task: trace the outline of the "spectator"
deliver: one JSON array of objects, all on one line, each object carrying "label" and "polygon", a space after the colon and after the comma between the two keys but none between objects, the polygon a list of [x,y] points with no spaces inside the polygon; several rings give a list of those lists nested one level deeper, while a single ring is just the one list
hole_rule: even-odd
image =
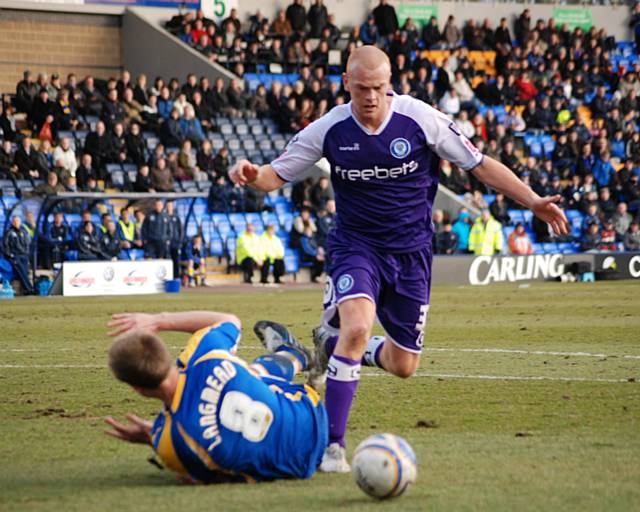
[{"label": "spectator", "polygon": [[276,18],[271,25],[270,30],[273,36],[283,38],[287,38],[291,36],[293,32],[293,29],[290,22],[286,17],[284,9],[277,12]]},{"label": "spectator", "polygon": [[612,220],[608,217],[604,222],[600,237],[600,242],[598,245],[598,250],[603,251],[618,251],[618,245],[616,242],[616,234],[614,229]]},{"label": "spectator", "polygon": [[152,259],[166,259],[170,254],[170,246],[172,238],[172,224],[167,213],[164,210],[164,205],[162,200],[156,198],[153,209],[145,219],[142,228],[142,239],[144,243],[145,257]]},{"label": "spectator", "polygon": [[70,141],[68,137],[61,137],[59,146],[56,147],[53,153],[53,158],[54,162],[63,161],[63,167],[70,175],[75,176],[76,170],[78,166],[75,153],[70,145]]},{"label": "spectator", "polygon": [[610,184],[612,179],[616,172],[610,161],[610,155],[608,151],[604,151],[599,159],[597,159],[593,167],[592,173],[597,183],[601,187],[608,187]]},{"label": "spectator", "polygon": [[146,157],[146,144],[138,123],[132,123],[130,126],[128,131],[125,136],[125,148],[127,159],[138,166],[140,166],[144,164]]},{"label": "spectator", "polygon": [[479,255],[490,256],[501,252],[503,248],[502,228],[501,224],[492,217],[488,209],[483,209],[480,216],[476,219],[471,230],[469,240],[469,248],[474,254]]},{"label": "spectator", "polygon": [[117,123],[124,123],[126,120],[126,113],[122,103],[118,100],[118,93],[116,89],[110,89],[107,94],[107,98],[102,108],[101,118],[108,127],[112,127]]},{"label": "spectator", "polygon": [[445,26],[443,30],[442,37],[445,43],[447,48],[453,49],[459,46],[459,43],[462,39],[462,33],[455,23],[455,19],[453,15],[450,15],[446,21]]},{"label": "spectator", "polygon": [[624,247],[626,251],[640,251],[640,231],[638,221],[635,220],[630,223],[628,231],[624,234]]},{"label": "spectator", "polygon": [[129,208],[121,208],[120,215],[117,225],[118,238],[120,239],[122,249],[128,251],[128,250],[142,247],[141,241],[136,238],[136,222],[130,219],[130,212]]},{"label": "spectator", "polygon": [[311,203],[315,211],[317,211],[325,208],[327,201],[333,199],[333,192],[330,186],[329,179],[325,176],[321,176],[311,190]]},{"label": "spectator", "polygon": [[329,199],[326,203],[325,208],[318,211],[317,214],[317,228],[316,237],[319,246],[326,248],[327,240],[329,233],[335,225],[336,221],[336,207],[334,199]]},{"label": "spectator", "polygon": [[166,160],[163,158],[159,158],[156,163],[156,166],[150,171],[150,179],[152,190],[160,192],[169,192],[173,191],[173,182],[174,180],[170,169],[168,168]]},{"label": "spectator", "polygon": [[316,283],[323,272],[325,260],[325,253],[323,248],[319,246],[315,236],[315,232],[309,224],[307,224],[304,229],[299,241],[300,253],[303,264],[310,265],[311,275],[311,282]]},{"label": "spectator", "polygon": [[59,182],[58,175],[52,171],[47,174],[47,182],[39,185],[33,190],[32,194],[35,196],[39,196],[54,195],[58,193],[64,191],[64,187]]},{"label": "spectator", "polygon": [[81,229],[76,240],[76,244],[78,249],[78,261],[94,261],[102,258],[102,254],[98,238],[95,236],[93,223],[86,221],[84,221]]},{"label": "spectator", "polygon": [[280,238],[275,235],[275,225],[269,224],[261,238],[262,251],[264,260],[261,270],[261,284],[267,284],[270,267],[273,267],[274,284],[281,284],[281,278],[285,272],[284,256],[285,252],[284,246]]},{"label": "spectator", "polygon": [[79,127],[78,114],[69,99],[69,91],[65,89],[61,89],[58,94],[56,104],[56,122],[59,129],[64,130],[74,130]]},{"label": "spectator", "polygon": [[177,109],[173,107],[169,119],[162,123],[160,133],[160,138],[163,144],[167,147],[179,147],[184,137],[184,132],[182,131],[182,127],[180,119],[180,115]]},{"label": "spectator", "polygon": [[616,205],[611,197],[610,188],[604,187],[600,189],[599,194],[598,207],[600,212],[603,219],[608,219],[612,217],[616,212]]},{"label": "spectator", "polygon": [[221,176],[226,179],[228,174],[229,162],[229,152],[226,146],[223,146],[218,152],[214,159],[214,169],[216,176]]},{"label": "spectator", "polygon": [[113,220],[109,219],[106,225],[106,230],[100,237],[99,242],[102,259],[114,261],[117,260],[120,253],[121,245],[121,241],[117,231],[116,223]]},{"label": "spectator", "polygon": [[383,38],[388,38],[394,34],[399,27],[398,21],[395,9],[393,6],[389,5],[387,0],[380,0],[378,5],[372,12],[379,35]]},{"label": "spectator", "polygon": [[442,231],[435,235],[435,253],[440,254],[451,255],[455,253],[458,247],[458,235],[452,231],[452,225],[450,221],[445,221],[443,224]]},{"label": "spectator", "polygon": [[305,31],[306,17],[306,10],[301,0],[294,0],[292,4],[290,4],[286,10],[286,18],[289,22],[293,31],[297,33],[302,35]]},{"label": "spectator", "polygon": [[54,215],[54,221],[48,228],[45,238],[45,268],[51,268],[62,263],[64,259],[64,253],[67,248],[67,243],[70,235],[69,228],[64,221],[64,216],[62,212],[56,212]]},{"label": "spectator", "polygon": [[39,88],[33,79],[33,74],[27,70],[23,74],[23,80],[18,83],[16,89],[16,104],[19,111],[30,114],[34,105],[35,100],[39,92]]},{"label": "spectator", "polygon": [[509,248],[512,254],[523,255],[533,254],[533,246],[529,237],[524,228],[523,224],[520,222],[516,224],[515,228],[509,236],[508,243]]},{"label": "spectator", "polygon": [[[148,165],[142,165],[138,170],[135,181],[133,185],[133,192],[154,192],[156,191],[153,185]],[[170,171],[168,177],[159,171],[156,175],[156,179],[160,184],[166,178],[171,188],[172,179]]]},{"label": "spectator", "polygon": [[81,158],[81,162],[76,171],[76,177],[77,181],[78,189],[82,191],[87,191],[88,187],[88,183],[90,179],[96,180],[98,179],[98,175],[92,164],[92,156],[88,153],[84,153]]},{"label": "spectator", "polygon": [[445,218],[444,217],[444,213],[442,209],[434,209],[432,216],[432,222],[435,234],[440,233],[443,229],[444,222]]},{"label": "spectator", "polygon": [[191,287],[198,286],[207,286],[206,278],[207,274],[206,262],[207,256],[206,246],[203,242],[202,236],[197,234],[188,242],[185,252],[185,262],[184,260],[185,271],[182,278],[183,286],[187,286]]},{"label": "spectator", "polygon": [[231,211],[230,204],[231,186],[226,180],[224,176],[220,175],[215,178],[215,181],[209,190],[209,193],[207,201],[209,213],[218,212],[223,213],[227,213]]},{"label": "spectator", "polygon": [[50,101],[48,92],[45,88],[41,89],[37,98],[35,99],[31,113],[31,126],[34,133],[37,134],[37,138],[41,140],[48,140],[52,142],[57,139],[57,134],[58,128],[55,120],[56,106],[54,102]]},{"label": "spectator", "polygon": [[627,204],[624,202],[619,202],[616,207],[616,211],[612,218],[618,241],[622,241],[625,235],[628,231],[633,219],[631,215],[627,212]]},{"label": "spectator", "polygon": [[171,201],[167,201],[165,207],[167,217],[168,216],[171,226],[171,235],[169,247],[169,255],[173,262],[173,272],[176,277],[180,275],[180,255],[182,247],[184,234],[182,222],[178,216],[174,211],[174,203]]},{"label": "spectator", "polygon": [[529,39],[531,31],[531,20],[529,8],[524,10],[518,19],[515,21],[514,28],[515,37],[520,47],[525,47]]},{"label": "spectator", "polygon": [[446,114],[450,116],[456,116],[460,111],[461,106],[459,97],[455,89],[451,88],[442,96],[439,102],[439,108]]},{"label": "spectator", "polygon": [[494,219],[495,219],[503,225],[507,225],[511,224],[511,220],[508,211],[508,206],[505,200],[504,194],[497,192],[495,200],[491,204],[489,208],[490,212]]},{"label": "spectator", "polygon": [[0,131],[2,132],[4,140],[12,142],[16,142],[17,135],[16,120],[13,114],[14,111],[12,105],[5,105],[3,101],[0,100]]},{"label": "spectator", "polygon": [[10,262],[14,271],[21,283],[25,294],[30,295],[35,293],[29,275],[29,270],[30,238],[26,231],[21,228],[21,219],[17,216],[13,216],[11,220],[11,225],[4,235],[3,245],[4,255]]},{"label": "spectator", "polygon": [[291,247],[298,248],[301,236],[302,236],[304,231],[307,226],[311,228],[312,233],[316,234],[317,228],[315,222],[311,217],[311,209],[305,206],[301,210],[299,215],[294,218],[291,234],[291,239],[290,241]]},{"label": "spectator", "polygon": [[373,15],[369,15],[359,28],[360,38],[364,45],[371,44],[376,44],[378,40],[379,35],[374,16]]},{"label": "spectator", "polygon": [[264,261],[264,256],[261,238],[255,233],[255,229],[252,223],[247,223],[246,230],[238,237],[236,245],[236,261],[243,271],[243,277],[244,283],[252,283],[253,273],[255,269],[262,269]]},{"label": "spectator", "polygon": [[507,23],[507,19],[503,17],[500,20],[499,26],[496,28],[495,33],[494,40],[496,45],[502,45],[508,47],[510,47],[512,43],[512,40]]},{"label": "spectator", "polygon": [[308,37],[313,38],[319,38],[323,29],[326,25],[328,20],[328,12],[326,6],[323,5],[323,0],[314,0],[314,2],[309,9],[307,16],[307,21],[310,28],[308,33]]},{"label": "spectator", "polygon": [[[31,140],[27,137],[23,137],[21,141],[20,146],[16,151],[12,162],[8,161],[4,166],[11,168],[14,164],[17,168],[17,174],[20,179],[39,179],[41,175],[37,160],[36,159],[36,152],[32,149]],[[10,142],[7,147],[11,146]]]},{"label": "spectator", "polygon": [[180,121],[180,126],[183,137],[191,141],[192,144],[198,146],[206,137],[199,119],[195,117],[194,108],[189,104],[185,109],[184,117]]},{"label": "spectator", "polygon": [[84,151],[90,155],[97,172],[98,179],[104,179],[107,177],[106,164],[111,160],[113,149],[112,137],[106,133],[106,127],[103,121],[97,122],[95,131],[88,134],[85,141]]},{"label": "spectator", "polygon": [[466,208],[462,207],[459,211],[457,220],[452,227],[452,232],[456,234],[458,239],[457,252],[464,253],[469,252],[469,239],[471,230],[471,226],[473,222],[471,216]]}]

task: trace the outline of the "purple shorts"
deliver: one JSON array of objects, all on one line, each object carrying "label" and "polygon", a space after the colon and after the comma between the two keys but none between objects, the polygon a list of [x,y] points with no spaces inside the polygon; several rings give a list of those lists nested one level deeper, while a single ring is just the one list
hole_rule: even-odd
[{"label": "purple shorts", "polygon": [[395,254],[386,254],[361,246],[334,244],[330,249],[331,262],[329,268],[329,278],[325,286],[324,309],[322,324],[337,335],[339,328],[338,305],[345,300],[362,297],[370,299],[376,306],[377,318],[387,335],[393,343],[404,350],[414,353],[420,353],[422,349],[430,295],[432,252],[430,247],[409,253]]}]

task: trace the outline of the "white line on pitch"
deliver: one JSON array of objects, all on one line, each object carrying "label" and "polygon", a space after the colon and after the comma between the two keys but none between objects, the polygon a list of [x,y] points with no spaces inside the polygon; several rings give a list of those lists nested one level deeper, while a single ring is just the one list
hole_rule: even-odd
[{"label": "white line on pitch", "polygon": [[[629,382],[628,379],[611,379],[597,378],[575,377],[532,376],[512,376],[490,375],[460,374],[447,374],[419,372],[412,377],[414,378],[464,379],[475,380],[492,380],[515,381],[552,381],[575,382],[589,382],[618,383]],[[23,364],[0,364],[0,369],[107,369],[106,365],[90,365],[40,364],[29,365]],[[368,377],[394,377],[391,374],[382,372],[366,372],[361,375]]]},{"label": "white line on pitch", "polygon": [[[572,377],[533,376],[511,376],[489,375],[463,374],[443,374],[418,372],[411,377],[414,378],[429,378],[452,379],[494,380],[519,381],[554,381],[577,382],[595,382],[616,383],[629,382],[628,379],[614,379],[594,378]],[[393,375],[386,373],[376,373],[364,372],[361,376],[372,377],[390,377]]]},{"label": "white line on pitch", "polygon": [[[547,351],[542,351],[518,349],[486,348],[450,348],[426,347],[424,352],[485,353],[508,354],[535,355],[546,356],[604,358],[612,357],[636,360],[640,360],[640,355],[616,355],[599,353],[581,352]],[[10,348],[8,349],[0,348],[0,352],[13,352],[17,353],[40,352],[47,352],[51,353],[72,351],[78,349],[57,347],[48,349],[32,348]],[[257,345],[242,345],[238,348],[243,349],[258,350],[265,348]],[[184,349],[184,346],[171,345],[168,348],[176,350]]]},{"label": "white line on pitch", "polygon": [[564,356],[579,357],[605,358],[610,357],[616,357],[630,359],[640,359],[640,355],[610,355],[598,353],[580,352],[545,351],[534,351],[518,349],[484,348],[444,348],[428,347],[423,350],[430,352],[450,352],[473,353],[500,353],[513,354],[536,355]]}]

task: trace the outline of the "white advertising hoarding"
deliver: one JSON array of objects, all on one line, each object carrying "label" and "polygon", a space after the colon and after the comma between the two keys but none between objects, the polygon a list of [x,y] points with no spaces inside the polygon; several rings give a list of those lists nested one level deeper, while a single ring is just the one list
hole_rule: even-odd
[{"label": "white advertising hoarding", "polygon": [[164,293],[165,289],[164,281],[173,279],[173,265],[171,260],[141,260],[137,261],[103,261],[63,262],[63,296],[90,296],[146,294]]}]

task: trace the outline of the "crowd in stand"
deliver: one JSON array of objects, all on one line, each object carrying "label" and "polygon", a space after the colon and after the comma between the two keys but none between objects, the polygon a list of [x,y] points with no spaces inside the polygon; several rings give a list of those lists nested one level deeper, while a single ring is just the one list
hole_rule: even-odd
[{"label": "crowd in stand", "polygon": [[[283,133],[295,132],[350,98],[331,76],[342,72],[350,51],[360,44],[377,44],[386,50],[392,62],[392,82],[395,92],[414,95],[449,115],[481,151],[502,161],[541,195],[562,194],[564,207],[581,211],[585,218],[579,234],[582,250],[638,249],[638,214],[640,210],[640,87],[638,58],[614,64],[616,41],[603,30],[557,27],[552,19],[533,21],[526,8],[511,27],[505,18],[494,29],[488,19],[480,23],[470,19],[460,26],[452,15],[442,27],[434,17],[420,29],[409,17],[400,27],[394,8],[384,0],[345,38],[321,0],[306,9],[301,0],[296,0],[270,20],[258,11],[248,20],[240,20],[235,10],[218,25],[198,11],[176,15],[167,25],[177,36],[241,78],[247,73],[279,70],[300,75],[291,83],[272,82],[268,90],[263,84],[250,92],[241,80],[214,80],[190,74],[182,85],[178,79],[148,81],[144,74],[133,79],[125,69],[117,79],[99,80],[90,77],[34,75],[26,70],[12,101],[0,101],[0,128],[3,142],[0,151],[0,179],[31,183],[30,194],[41,195],[64,191],[99,191],[112,185],[111,164],[132,165],[138,170],[125,187],[142,192],[180,190],[181,183],[210,182],[209,211],[260,211],[267,207],[261,194],[230,183],[226,177],[231,158],[227,146],[214,151],[209,136],[219,130],[216,117],[274,118]],[[514,224],[507,211],[517,207],[500,198],[486,205],[487,190],[470,174],[442,162],[441,182],[485,212],[474,221],[465,210],[454,217],[445,212],[435,240],[440,253],[497,251],[507,247],[493,222],[505,227]],[[308,182],[297,184],[293,199],[297,210],[307,206],[319,219],[327,214],[330,189],[326,180],[313,186]],[[529,236],[522,226],[514,226],[507,245],[513,251],[530,252],[530,242],[517,240]],[[470,51],[495,51],[494,69],[473,67]],[[526,135],[546,135],[553,143],[539,152],[526,142]],[[536,242],[555,241],[545,224],[532,222]],[[16,113],[26,114],[26,127],[19,129]],[[148,144],[150,132],[159,140],[152,148]],[[640,18],[640,7],[635,6],[632,21]],[[312,261],[322,261],[322,251],[317,251]],[[322,240],[312,240],[321,249]]]},{"label": "crowd in stand", "polygon": [[[265,110],[277,104],[282,128],[292,132],[307,125],[335,105],[348,100],[348,94],[326,76],[342,71],[350,50],[360,44],[377,44],[386,50],[392,62],[392,82],[396,93],[412,94],[451,116],[459,127],[482,151],[502,161],[541,195],[562,194],[564,208],[580,210],[589,220],[579,235],[582,250],[621,248],[634,249],[633,221],[640,211],[640,99],[640,66],[637,57],[617,65],[611,54],[617,50],[615,39],[596,26],[586,31],[556,25],[553,19],[532,21],[529,9],[525,9],[510,28],[506,17],[494,28],[488,18],[479,23],[470,18],[460,27],[452,15],[441,28],[434,16],[420,29],[410,17],[400,27],[394,7],[382,0],[361,25],[352,28],[347,39],[340,39],[340,31],[321,0],[316,0],[307,11],[301,0],[296,0],[284,10],[278,11],[271,21],[259,11],[243,24],[234,11],[218,25],[198,11],[174,17],[167,27],[210,59],[229,68],[240,76],[262,70],[280,70],[301,75],[291,86],[274,82],[270,91],[258,85],[254,102],[264,97]],[[489,192],[470,175],[443,162],[442,181],[454,191],[474,197]],[[474,69],[469,51],[495,51],[495,73]],[[523,133],[551,135],[554,141],[541,152],[521,143]],[[544,224],[533,224],[537,242],[557,241]],[[637,33],[640,5],[632,6],[630,25]],[[423,50],[450,50],[431,62]],[[509,225],[511,220],[504,215],[496,221]],[[495,205],[505,211],[518,205]],[[608,225],[614,226],[613,240]],[[481,200],[478,208],[488,207]]]}]

